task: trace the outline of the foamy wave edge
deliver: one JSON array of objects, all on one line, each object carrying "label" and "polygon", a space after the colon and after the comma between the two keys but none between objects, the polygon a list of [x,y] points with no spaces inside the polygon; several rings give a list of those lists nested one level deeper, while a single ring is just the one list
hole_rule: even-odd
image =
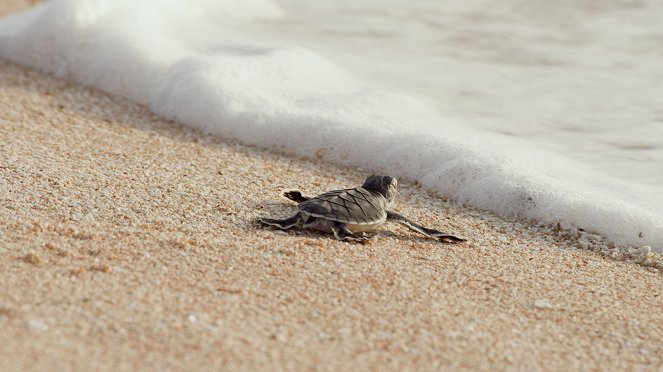
[{"label": "foamy wave edge", "polygon": [[[280,17],[282,11],[268,1],[245,1],[241,7],[232,2],[202,1],[195,7],[180,1],[142,1],[139,6],[127,1],[55,0],[0,21],[0,56],[5,59],[123,96],[147,106],[157,114],[223,137],[266,148],[277,149],[308,158],[319,156],[338,164],[357,166],[419,181],[425,188],[443,196],[506,216],[522,217],[567,228],[579,227],[596,232],[619,244],[654,247],[654,252],[663,253],[663,196],[659,190],[616,180],[586,169],[581,165],[557,155],[541,151],[520,140],[492,135],[456,125],[416,100],[363,83],[320,54],[292,45],[270,45],[245,38],[232,26],[238,23]],[[200,40],[198,33],[209,25],[219,40]]]}]

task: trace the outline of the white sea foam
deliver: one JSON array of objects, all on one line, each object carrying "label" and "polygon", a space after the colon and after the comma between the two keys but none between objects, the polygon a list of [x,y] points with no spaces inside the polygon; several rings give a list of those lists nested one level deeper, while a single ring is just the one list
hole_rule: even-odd
[{"label": "white sea foam", "polygon": [[495,212],[596,231],[619,243],[652,246],[658,253],[663,251],[663,81],[663,27],[659,21],[663,8],[652,1],[627,8],[620,2],[604,1],[592,9],[575,2],[516,1],[416,1],[409,4],[371,0],[322,2],[295,0],[274,3],[267,0],[236,1],[116,0],[51,0],[26,12],[0,20],[0,57],[139,101],[158,114],[204,130],[247,143],[309,157],[322,155],[324,159],[417,180],[433,192]]}]

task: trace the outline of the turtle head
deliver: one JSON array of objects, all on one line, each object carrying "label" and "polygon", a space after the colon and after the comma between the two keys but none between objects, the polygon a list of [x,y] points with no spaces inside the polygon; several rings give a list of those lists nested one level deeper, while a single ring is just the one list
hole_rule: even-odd
[{"label": "turtle head", "polygon": [[372,192],[378,193],[382,195],[387,199],[387,203],[391,204],[395,199],[398,187],[398,183],[397,179],[393,177],[387,176],[372,175],[366,179],[362,186],[362,188]]}]

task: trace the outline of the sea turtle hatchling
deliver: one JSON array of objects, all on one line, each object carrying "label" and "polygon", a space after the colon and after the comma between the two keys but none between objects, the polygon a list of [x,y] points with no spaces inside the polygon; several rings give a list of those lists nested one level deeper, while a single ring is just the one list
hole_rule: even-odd
[{"label": "sea turtle hatchling", "polygon": [[283,195],[287,198],[298,203],[298,212],[290,218],[284,219],[260,218],[261,223],[272,225],[284,230],[292,228],[302,222],[304,228],[310,228],[334,234],[338,240],[365,241],[373,237],[366,233],[374,231],[386,221],[391,221],[400,223],[412,230],[427,236],[447,242],[462,242],[464,239],[416,224],[400,214],[388,210],[395,198],[397,191],[398,183],[396,178],[388,176],[378,176],[374,175],[367,178],[361,187],[330,191],[314,197],[307,197],[297,190],[285,191]]}]

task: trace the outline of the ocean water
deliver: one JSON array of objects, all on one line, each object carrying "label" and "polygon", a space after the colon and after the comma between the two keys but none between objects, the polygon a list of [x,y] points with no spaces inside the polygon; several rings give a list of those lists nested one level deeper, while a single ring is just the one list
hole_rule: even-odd
[{"label": "ocean water", "polygon": [[596,232],[619,244],[646,245],[663,254],[663,21],[662,1],[574,0],[549,1],[537,0],[421,0],[405,2],[392,0],[258,0],[232,1],[210,0],[50,0],[20,14],[0,19],[0,57],[122,96],[148,106],[155,113],[193,127],[248,144],[416,180],[436,194],[497,213]]}]

